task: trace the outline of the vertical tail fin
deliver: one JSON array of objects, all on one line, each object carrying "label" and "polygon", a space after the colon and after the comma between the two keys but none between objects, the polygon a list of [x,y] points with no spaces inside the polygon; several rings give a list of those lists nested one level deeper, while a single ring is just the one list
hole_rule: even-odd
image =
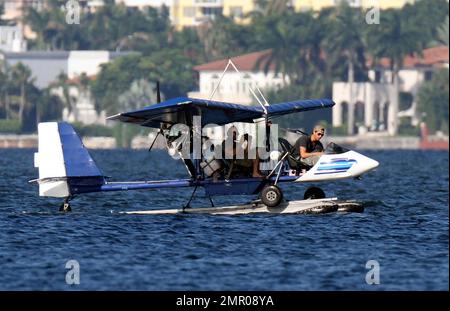
[{"label": "vertical tail fin", "polygon": [[34,158],[35,166],[39,168],[39,192],[40,196],[60,197],[68,197],[75,194],[92,191],[93,188],[97,188],[104,184],[104,177],[71,125],[64,122],[47,122],[38,124],[39,149]]}]

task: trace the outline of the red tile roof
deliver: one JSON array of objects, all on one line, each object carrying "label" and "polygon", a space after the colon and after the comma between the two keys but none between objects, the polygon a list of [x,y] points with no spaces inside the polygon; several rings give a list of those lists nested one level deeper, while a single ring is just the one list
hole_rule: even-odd
[{"label": "red tile roof", "polygon": [[[230,58],[236,66],[240,71],[252,71],[255,69],[257,62],[260,58],[265,56],[270,55],[271,51],[269,48],[269,50],[259,51]],[[197,71],[223,71],[228,63],[228,59],[223,59],[193,67]],[[263,70],[266,62],[265,61],[260,64],[259,69]],[[275,70],[275,65],[272,63],[269,67],[270,70]]]},{"label": "red tile roof", "polygon": [[[449,63],[449,48],[446,46],[439,46],[437,47],[430,48],[423,50],[423,55],[422,57],[416,54],[412,56],[408,55],[404,58],[403,63],[403,67],[407,68],[423,66],[437,66],[441,65],[445,63]],[[390,67],[390,62],[388,58],[383,58],[379,61],[379,65],[386,68]],[[369,64],[372,62],[369,60]]]}]

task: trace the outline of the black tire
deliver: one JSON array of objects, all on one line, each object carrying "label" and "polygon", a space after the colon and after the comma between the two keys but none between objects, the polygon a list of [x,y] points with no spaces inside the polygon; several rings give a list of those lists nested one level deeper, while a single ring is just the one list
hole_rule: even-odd
[{"label": "black tire", "polygon": [[321,188],[317,187],[311,187],[307,189],[304,194],[304,198],[305,200],[310,199],[322,199],[326,197],[325,194],[325,193]]},{"label": "black tire", "polygon": [[275,207],[279,205],[282,200],[283,196],[281,189],[278,186],[274,185],[267,185],[269,186],[265,186],[261,192],[261,199],[264,204],[269,207]]},{"label": "black tire", "polygon": [[71,211],[71,207],[69,203],[65,203],[61,204],[59,211],[62,212],[69,212]]}]

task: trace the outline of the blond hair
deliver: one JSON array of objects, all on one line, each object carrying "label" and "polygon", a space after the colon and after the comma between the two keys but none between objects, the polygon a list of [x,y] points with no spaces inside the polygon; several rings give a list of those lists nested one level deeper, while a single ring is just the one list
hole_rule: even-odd
[{"label": "blond hair", "polygon": [[321,124],[316,124],[313,129],[313,133],[315,131],[325,131],[325,127]]}]

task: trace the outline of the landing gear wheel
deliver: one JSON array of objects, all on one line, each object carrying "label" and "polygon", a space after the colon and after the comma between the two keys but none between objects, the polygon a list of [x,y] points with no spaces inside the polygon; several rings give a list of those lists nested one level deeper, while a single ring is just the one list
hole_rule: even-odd
[{"label": "landing gear wheel", "polygon": [[61,204],[59,211],[62,212],[69,212],[71,211],[71,207],[69,201],[70,197],[69,197],[65,199],[63,204]]},{"label": "landing gear wheel", "polygon": [[71,211],[71,207],[69,203],[63,203],[60,207],[59,211],[62,212],[69,212]]},{"label": "landing gear wheel", "polygon": [[283,197],[282,191],[281,190],[278,186],[274,185],[267,185],[269,186],[265,186],[261,192],[261,199],[264,204],[269,207],[275,207],[279,205]]},{"label": "landing gear wheel", "polygon": [[322,199],[326,197],[325,194],[325,193],[321,188],[317,187],[311,187],[307,189],[304,194],[304,200],[311,199]]}]

